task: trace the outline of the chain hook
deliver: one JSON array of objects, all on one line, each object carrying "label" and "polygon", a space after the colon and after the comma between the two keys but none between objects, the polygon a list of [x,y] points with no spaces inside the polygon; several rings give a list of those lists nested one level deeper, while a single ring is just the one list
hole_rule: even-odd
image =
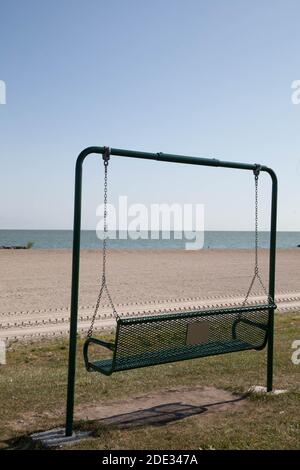
[{"label": "chain hook", "polygon": [[261,170],[261,165],[259,164],[255,164],[255,167],[253,171],[256,181],[257,180]]},{"label": "chain hook", "polygon": [[103,147],[103,152],[102,157],[104,161],[104,165],[107,166],[110,159],[111,150],[110,147],[105,147],[107,146]]}]

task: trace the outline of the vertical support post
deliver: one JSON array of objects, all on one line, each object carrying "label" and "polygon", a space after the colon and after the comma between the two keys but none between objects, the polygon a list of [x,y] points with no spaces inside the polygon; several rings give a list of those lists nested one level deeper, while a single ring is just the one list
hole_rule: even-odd
[{"label": "vertical support post", "polygon": [[[275,276],[276,254],[276,238],[277,216],[277,198],[278,186],[276,174],[270,168],[268,171],[272,179],[272,191],[271,214],[270,244],[270,252],[269,275],[269,297],[274,300],[275,298]],[[274,310],[273,308],[269,310],[270,319],[269,320],[268,342],[267,351],[267,392],[271,392],[273,388],[273,361],[274,339]]]},{"label": "vertical support post", "polygon": [[71,303],[70,333],[69,346],[68,380],[67,393],[66,427],[66,436],[71,436],[73,431],[73,418],[74,404],[75,382],[76,360],[77,332],[78,302],[79,278],[80,254],[80,243],[81,221],[81,207],[82,185],[82,165],[83,159],[79,156],[76,163],[75,178],[74,212],[73,241],[72,272]]},{"label": "vertical support post", "polygon": [[66,418],[65,436],[72,436],[73,430],[74,397],[75,393],[76,354],[77,340],[78,299],[79,287],[80,250],[81,220],[82,179],[82,168],[83,162],[87,155],[94,153],[99,154],[103,153],[103,147],[88,147],[81,152],[78,157],[76,162],[75,175],[74,213],[73,234],[72,270],[71,301],[70,333],[69,336],[69,351],[68,374],[67,395]]}]

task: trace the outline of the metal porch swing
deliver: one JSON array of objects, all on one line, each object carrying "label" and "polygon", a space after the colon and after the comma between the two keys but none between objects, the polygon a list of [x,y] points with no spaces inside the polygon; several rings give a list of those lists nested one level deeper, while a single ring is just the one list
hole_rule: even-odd
[{"label": "metal porch swing", "polygon": [[[272,169],[263,165],[223,161],[212,159],[170,154],[142,152],[104,147],[88,147],[80,153],[76,161],[72,271],[71,310],[68,377],[66,426],[66,436],[72,436],[73,424],[77,343],[78,301],[79,281],[81,220],[82,176],[82,168],[85,158],[91,154],[101,154],[104,162],[104,229],[102,274],[99,293],[87,337],[84,343],[83,352],[86,369],[104,374],[108,376],[115,372],[209,356],[248,350],[260,350],[267,346],[267,391],[272,391],[273,383],[273,359],[275,292],[276,226],[277,220],[277,177]],[[145,315],[141,317],[118,315],[107,285],[106,272],[106,257],[108,245],[107,236],[107,182],[109,160],[111,156],[133,158],[202,166],[237,169],[254,172],[255,192],[255,252],[254,273],[244,300],[240,306],[202,310],[181,311],[169,313]],[[269,285],[267,290],[263,283],[258,264],[258,190],[259,176],[262,171],[271,175],[272,183],[269,272]],[[94,325],[102,297],[105,292],[117,323],[114,342],[108,342],[93,336]],[[247,302],[256,279],[266,295],[266,302],[258,305]],[[94,345],[94,353],[105,352],[105,356],[97,355],[95,360],[91,358],[90,345]]]},{"label": "metal porch swing", "polygon": [[[276,308],[273,299],[269,296],[261,278],[258,262],[258,182],[260,170],[259,164],[254,170],[255,190],[255,262],[254,273],[244,301],[241,306],[232,308],[223,308],[204,310],[193,310],[151,315],[140,317],[123,317],[118,315],[111,297],[106,280],[107,226],[107,201],[109,149],[103,154],[104,168],[104,226],[102,275],[100,289],[92,319],[83,348],[85,365],[88,372],[96,371],[106,375],[110,375],[115,372],[202,357],[252,349],[259,350],[265,347],[268,335],[270,310]],[[116,320],[116,335],[113,343],[93,337],[94,323],[99,309],[101,298],[105,292],[107,296],[114,316]],[[269,302],[259,305],[246,305],[256,278],[262,288]],[[111,357],[106,359],[89,360],[89,346],[92,344],[105,348],[111,352]]]}]

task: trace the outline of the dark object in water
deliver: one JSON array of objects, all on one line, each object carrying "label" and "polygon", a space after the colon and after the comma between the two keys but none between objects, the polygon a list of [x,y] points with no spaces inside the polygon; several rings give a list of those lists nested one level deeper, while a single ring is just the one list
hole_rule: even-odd
[{"label": "dark object in water", "polygon": [[297,247],[300,248],[300,244],[298,244]]},{"label": "dark object in water", "polygon": [[0,249],[28,249],[28,247],[26,246],[0,246]]}]

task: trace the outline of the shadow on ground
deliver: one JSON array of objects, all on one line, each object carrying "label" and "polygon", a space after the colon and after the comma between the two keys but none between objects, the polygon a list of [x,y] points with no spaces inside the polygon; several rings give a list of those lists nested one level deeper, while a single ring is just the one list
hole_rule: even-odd
[{"label": "shadow on ground", "polygon": [[[246,399],[248,394],[228,400],[216,401],[198,406],[179,402],[167,403],[131,412],[118,414],[108,417],[100,419],[90,420],[86,423],[88,427],[92,426],[93,430],[91,434],[96,436],[99,429],[126,429],[135,428],[143,426],[161,426],[187,418],[193,416],[202,414],[208,412],[211,408],[216,407],[215,413],[220,406],[234,404]],[[22,435],[17,438],[9,439],[1,442],[5,445],[5,450],[12,450],[41,449],[44,447],[39,443],[31,441],[30,435]],[[78,431],[80,426],[74,426]]]},{"label": "shadow on ground", "polygon": [[164,404],[128,413],[120,414],[99,420],[92,421],[94,422],[98,421],[99,423],[107,426],[111,425],[115,428],[125,429],[128,428],[151,425],[154,426],[160,426],[192,416],[204,413],[214,406],[224,405],[232,403],[236,403],[245,399],[248,395],[244,395],[230,400],[210,403],[199,406],[181,403],[182,402]]}]

